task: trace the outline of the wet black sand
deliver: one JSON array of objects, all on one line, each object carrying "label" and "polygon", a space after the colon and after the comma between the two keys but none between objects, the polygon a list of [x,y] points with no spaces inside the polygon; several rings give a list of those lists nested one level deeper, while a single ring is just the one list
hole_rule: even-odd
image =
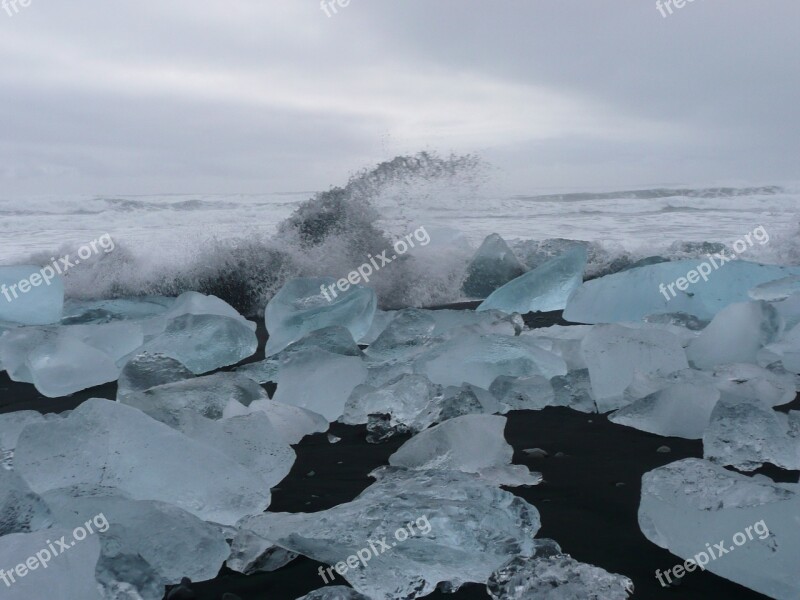
[{"label": "wet black sand", "polygon": [[[666,570],[683,561],[647,541],[639,530],[637,519],[641,476],[647,471],[681,458],[702,456],[702,442],[672,438],[664,438],[611,423],[603,415],[589,415],[563,408],[548,408],[541,411],[521,411],[509,413],[505,437],[515,448],[514,462],[543,473],[545,482],[532,488],[508,488],[538,508],[543,524],[538,536],[554,538],[573,558],[631,577],[637,590],[633,598],[674,600],[715,599],[738,600],[766,598],[707,572],[688,573],[679,587],[663,589],[655,578],[655,569]],[[306,437],[296,448],[298,458],[289,476],[273,491],[272,512],[314,512],[351,500],[372,482],[366,475],[373,469],[387,463],[388,458],[408,437],[399,437],[379,445],[367,444],[365,428],[333,424],[330,431],[343,439],[331,445],[325,433]],[[223,568],[217,579],[193,585],[198,600],[219,600],[224,592],[233,592],[244,600],[292,600],[324,585],[317,573],[319,563],[300,557],[276,572],[243,576]],[[0,373],[0,413],[22,410],[56,412],[71,409],[90,397],[115,398],[116,384],[108,384],[61,399],[42,398],[31,385],[10,382],[5,373]],[[426,598],[464,600],[489,598],[483,585],[467,585],[454,594],[434,593]],[[557,314],[530,316],[525,320],[532,326],[545,326],[561,321]],[[546,450],[550,456],[542,459],[530,458],[521,451],[534,446]],[[770,469],[768,475],[787,481],[797,481],[797,473]],[[663,444],[672,448],[667,455],[655,451]],[[263,345],[266,336],[261,322],[258,333]],[[247,361],[259,360],[263,350]]]}]

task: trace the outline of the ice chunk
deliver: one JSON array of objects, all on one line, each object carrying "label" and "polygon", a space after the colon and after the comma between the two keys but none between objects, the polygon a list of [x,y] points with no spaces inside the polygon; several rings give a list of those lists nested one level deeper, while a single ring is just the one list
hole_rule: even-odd
[{"label": "ice chunk", "polygon": [[230,556],[226,559],[226,568],[245,574],[274,571],[294,560],[298,555],[292,552],[274,545],[270,542],[246,529],[239,529],[232,540]]},{"label": "ice chunk", "polygon": [[[288,281],[268,303],[265,312],[265,318],[269,336],[265,352],[269,356],[278,352],[311,331],[333,325],[345,326],[352,335],[353,339],[358,340],[369,331],[376,308],[377,302],[375,293],[372,289],[359,286],[350,286],[342,293],[336,285],[336,280],[332,278],[301,278]],[[326,286],[334,285],[334,292]],[[327,292],[329,300],[323,295],[323,291]]]},{"label": "ice chunk", "polygon": [[399,376],[380,388],[364,385],[357,387],[348,398],[341,421],[348,424],[362,424],[367,423],[369,415],[380,414],[389,414],[393,423],[410,425],[413,420],[426,408],[433,399],[442,394],[442,388],[432,383],[424,375],[405,374]]},{"label": "ice chunk", "polygon": [[48,272],[49,282],[42,275],[40,267],[27,265],[19,266],[0,266],[0,320],[27,325],[41,325],[58,322],[62,317],[64,298],[64,285],[62,276],[53,273],[51,278]]},{"label": "ice chunk", "polygon": [[44,501],[32,491],[26,482],[15,472],[0,468],[0,537],[13,533],[21,533],[35,531],[52,526],[53,522],[50,510]]},{"label": "ice chunk", "polygon": [[466,334],[456,336],[424,353],[415,362],[414,371],[428,376],[431,381],[444,385],[461,385],[464,381],[487,389],[499,375],[523,377],[538,375],[548,378],[566,374],[567,370],[564,360],[560,357],[543,349],[529,338],[491,335]]},{"label": "ice chunk", "polygon": [[261,399],[251,403],[249,407],[250,411],[260,411],[267,415],[275,431],[289,444],[296,444],[305,436],[315,433],[327,431],[329,427],[328,421],[321,415],[312,411],[269,399]]},{"label": "ice chunk", "polygon": [[733,467],[743,471],[753,471],[768,462],[785,469],[800,470],[800,411],[791,411],[786,415],[756,401],[748,401],[737,398],[723,398],[716,406],[711,416],[710,423],[703,436],[704,450],[704,457],[714,463]]},{"label": "ice chunk", "polygon": [[163,501],[180,507],[204,520],[231,525],[243,516],[264,510],[270,502],[269,490],[247,469],[210,446],[192,439],[130,406],[108,400],[92,399],[83,403],[66,418],[44,423],[27,425],[20,436],[14,460],[15,469],[28,483],[33,491],[39,494],[62,487],[81,486],[87,489],[99,487],[115,487],[132,499]]},{"label": "ice chunk", "polygon": [[35,411],[16,411],[18,412],[0,414],[0,460],[2,460],[0,467],[7,469],[11,469],[13,464],[13,458],[18,439],[22,431],[28,424],[35,423],[39,423],[49,419],[58,418],[56,415],[50,415],[44,416]]},{"label": "ice chunk", "polygon": [[500,485],[535,485],[541,481],[541,475],[530,473],[526,467],[519,465],[511,465],[513,449],[503,437],[507,418],[493,415],[466,415],[453,418],[420,433],[409,440],[389,458],[389,465],[416,470],[456,470],[480,475],[484,479]]},{"label": "ice chunk", "polygon": [[164,586],[179,582],[183,576],[195,580],[207,580],[215,577],[229,553],[224,533],[220,527],[205,522],[177,507],[154,501],[139,501],[113,495],[81,496],[78,490],[65,489],[48,492],[44,498],[52,510],[58,526],[72,529],[90,522],[94,531],[93,537],[99,538],[101,551],[96,570],[97,580],[111,590],[121,583],[131,587],[145,600],[160,600],[164,595]]},{"label": "ice chunk", "polygon": [[342,575],[358,591],[372,598],[383,600],[420,597],[433,592],[439,582],[448,582],[449,589],[456,589],[465,582],[485,582],[492,572],[515,555],[530,556],[534,550],[534,537],[540,526],[539,512],[525,501],[474,476],[456,471],[426,471],[412,472],[390,468],[379,474],[380,479],[352,501],[318,513],[265,513],[244,519],[239,526],[279,545],[329,565],[335,565],[369,546],[369,541],[386,539],[390,547],[385,553],[378,547],[365,558],[366,568],[347,568]]},{"label": "ice chunk", "polygon": [[553,377],[550,382],[553,388],[555,398],[552,403],[553,406],[565,406],[581,412],[590,413],[595,413],[599,411],[592,395],[591,383],[588,369],[570,370],[566,375],[562,376]]},{"label": "ice chunk", "polygon": [[546,349],[564,358],[570,370],[578,370],[587,368],[581,349],[581,342],[593,326],[586,325],[564,326],[555,325],[547,328],[527,330],[521,334],[536,340]]},{"label": "ice chunk", "polygon": [[507,406],[509,410],[538,410],[553,404],[555,395],[552,385],[548,379],[539,375],[528,377],[512,377],[503,375],[496,378],[489,387],[489,391],[495,396],[498,401]]},{"label": "ice chunk", "polygon": [[368,332],[358,340],[358,343],[368,345],[373,343],[394,318],[397,314],[397,311],[383,311],[378,308],[375,312],[371,326]]},{"label": "ice chunk", "polygon": [[143,320],[161,316],[174,304],[175,298],[156,296],[99,300],[85,300],[69,299],[65,300],[63,315],[61,321],[61,325],[84,324],[98,324],[124,320]]},{"label": "ice chunk", "polygon": [[155,419],[173,427],[177,426],[178,416],[184,409],[189,409],[209,419],[217,420],[249,413],[248,406],[255,401],[269,398],[266,391],[253,380],[235,373],[223,372],[210,375],[157,386],[144,391],[129,394],[119,399],[123,403],[139,409]]},{"label": "ice chunk", "polygon": [[342,586],[329,586],[314,591],[296,600],[371,600],[370,598],[348,587]]},{"label": "ice chunk", "polygon": [[761,284],[749,290],[748,295],[754,300],[777,301],[785,300],[792,295],[800,292],[800,276],[795,275],[781,279]]},{"label": "ice chunk", "polygon": [[486,237],[466,269],[466,277],[461,289],[467,296],[477,298],[485,298],[498,288],[524,274],[526,270],[500,235],[494,233]]},{"label": "ice chunk", "polygon": [[781,329],[781,320],[774,307],[763,301],[732,304],[722,309],[712,321],[688,347],[687,354],[690,361],[698,368],[707,368],[726,363],[756,363],[758,349],[776,339]]},{"label": "ice chunk", "polygon": [[126,363],[121,372],[118,380],[117,395],[118,399],[130,394],[143,391],[158,386],[194,378],[196,376],[178,361],[162,354],[150,354],[145,352],[135,356]]},{"label": "ice chunk", "polygon": [[[800,582],[796,575],[797,556],[800,552],[800,523],[797,518],[800,508],[800,487],[796,484],[776,484],[765,477],[753,478],[732,472],[703,460],[689,458],[656,469],[643,475],[639,520],[641,530],[650,541],[684,559],[691,559],[713,573],[773,598],[784,600],[797,598],[800,593]],[[725,555],[718,556],[719,551],[710,548],[717,540],[724,541]],[[714,558],[709,557],[708,551],[716,552]]]},{"label": "ice chunk", "polygon": [[514,558],[492,574],[487,584],[490,597],[496,600],[625,600],[633,594],[634,588],[633,582],[625,576],[610,573],[601,568],[577,561],[567,554],[560,553],[560,548],[555,552],[538,552],[534,558]]},{"label": "ice chunk", "polygon": [[792,373],[800,374],[800,325],[797,325],[780,339],[780,341],[768,345],[758,354],[759,358],[762,363],[770,364],[779,360],[783,368]]},{"label": "ice chunk", "polygon": [[162,354],[176,360],[184,365],[194,374],[202,374],[218,368],[235,364],[252,355],[257,350],[258,342],[253,324],[240,317],[237,318],[212,314],[196,314],[186,313],[169,320],[164,331],[141,348],[138,353]]},{"label": "ice chunk", "polygon": [[665,375],[688,367],[686,355],[677,337],[668,332],[646,329],[633,329],[613,324],[596,326],[586,336],[582,342],[582,352],[588,366],[593,396],[601,413],[624,405],[623,393],[633,380],[636,373],[648,375],[653,374]]},{"label": "ice chunk", "polygon": [[618,424],[668,437],[679,437],[689,439],[701,439],[711,417],[712,412],[720,397],[720,391],[712,385],[677,384],[636,401],[609,415],[609,420]]},{"label": "ice chunk", "polygon": [[226,317],[237,320],[242,324],[254,331],[256,330],[256,324],[246,319],[231,306],[220,298],[212,295],[205,295],[191,290],[180,295],[164,315],[166,319],[174,319],[186,315],[214,315]]},{"label": "ice chunk", "polygon": [[587,258],[586,249],[578,246],[569,250],[564,254],[541,265],[494,291],[476,310],[496,309],[509,313],[515,312],[520,313],[553,311],[562,309],[566,306],[568,297],[582,284]]},{"label": "ice chunk", "polygon": [[668,262],[636,268],[585,282],[570,298],[564,311],[563,318],[574,323],[608,323],[624,321],[639,321],[651,315],[679,312],[709,320],[726,305],[749,300],[748,290],[760,284],[793,275],[800,275],[800,267],[785,267],[753,263],[739,260],[722,264],[708,276],[708,281],[699,281],[683,292],[677,290],[674,298],[666,287],[702,264],[711,264],[707,261],[688,260]]},{"label": "ice chunk", "polygon": [[800,323],[800,293],[795,293],[785,300],[772,303],[784,321],[786,331],[791,329]]},{"label": "ice chunk", "polygon": [[[7,568],[26,563],[27,557],[37,557],[37,553],[41,553],[35,569],[25,569],[25,575],[20,577],[16,570],[7,569],[6,574],[10,583],[3,585],[3,600],[30,600],[47,598],[49,600],[102,600],[95,576],[95,569],[100,553],[100,541],[96,535],[91,535],[53,556],[49,560],[41,551],[49,548],[49,544],[54,540],[65,539],[68,545],[73,538],[73,530],[57,528],[28,533],[11,534],[0,538],[0,564]],[[47,560],[47,566],[40,568],[41,560]]]},{"label": "ice chunk", "polygon": [[330,353],[321,349],[311,348],[294,353],[282,363],[278,375],[279,383],[274,400],[313,411],[319,413],[331,422],[342,416],[348,398],[355,387],[364,382],[367,376],[367,368],[361,358]]}]

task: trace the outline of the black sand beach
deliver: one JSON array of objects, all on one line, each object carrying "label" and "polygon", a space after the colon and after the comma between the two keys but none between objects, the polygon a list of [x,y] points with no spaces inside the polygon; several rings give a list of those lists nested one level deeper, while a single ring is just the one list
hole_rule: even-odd
[{"label": "black sand beach", "polygon": [[[550,537],[576,559],[629,577],[635,582],[635,598],[659,600],[696,599],[755,600],[763,596],[707,572],[689,573],[678,588],[662,588],[655,577],[655,569],[666,570],[683,561],[647,541],[640,531],[637,522],[641,476],[652,469],[686,457],[702,457],[702,442],[673,438],[665,438],[610,423],[604,415],[586,414],[564,408],[549,408],[539,411],[509,412],[505,438],[515,448],[514,462],[543,473],[544,481],[538,487],[508,489],[534,505],[541,514],[542,527],[537,537]],[[397,437],[378,445],[366,443],[366,427],[332,424],[330,431],[342,440],[332,445],[324,433],[306,437],[295,448],[298,457],[290,474],[274,491],[270,512],[314,512],[350,501],[372,482],[366,474],[386,461],[409,436]],[[226,591],[236,594],[243,600],[292,600],[324,585],[317,572],[320,564],[302,557],[275,572],[244,576],[224,568],[215,580],[193,584],[197,600],[219,600]],[[56,412],[72,409],[90,397],[115,398],[117,384],[110,384],[83,391],[67,398],[51,399],[41,397],[31,385],[11,382],[4,371],[0,376],[0,413],[24,410]],[[465,600],[489,598],[483,585],[467,585],[454,594],[435,593],[426,598]],[[525,316],[529,326],[540,327],[562,322],[559,312]],[[797,482],[798,473],[771,469],[768,474],[778,480]],[[262,321],[258,328],[260,351],[246,362],[262,359],[266,333]],[[548,458],[530,458],[522,450],[537,447],[548,451]],[[464,303],[447,308],[472,308],[475,303]],[[656,452],[663,445],[670,446],[671,453]],[[786,409],[800,407],[800,397]],[[341,578],[333,583],[346,585]]]}]

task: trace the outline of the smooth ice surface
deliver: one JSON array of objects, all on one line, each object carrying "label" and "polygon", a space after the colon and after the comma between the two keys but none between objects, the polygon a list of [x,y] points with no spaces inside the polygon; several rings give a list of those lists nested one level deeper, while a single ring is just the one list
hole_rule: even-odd
[{"label": "smooth ice surface", "polygon": [[259,411],[267,415],[275,431],[289,444],[296,444],[305,436],[315,433],[327,431],[330,423],[321,415],[309,410],[265,398],[253,401],[248,408],[252,411]]},{"label": "smooth ice surface", "polygon": [[723,398],[717,405],[711,416],[710,423],[703,436],[704,457],[717,464],[733,467],[743,471],[751,471],[761,467],[763,463],[770,463],[785,469],[795,470],[800,469],[800,411],[791,411],[787,414],[778,412],[760,402],[743,400],[739,398]]},{"label": "smooth ice surface", "polygon": [[173,319],[187,314],[198,315],[214,315],[227,317],[239,320],[242,324],[255,331],[256,324],[246,319],[231,306],[223,300],[213,295],[206,295],[193,291],[188,291],[177,297],[164,316],[168,319]]},{"label": "smooth ice surface", "polygon": [[562,326],[556,325],[547,328],[532,329],[524,331],[522,335],[534,339],[544,348],[562,357],[570,370],[578,370],[588,368],[581,352],[581,341],[593,327],[589,325]]},{"label": "smooth ice surface", "polygon": [[625,404],[621,400],[623,393],[637,373],[646,375],[655,374],[667,374],[689,367],[685,353],[677,337],[668,332],[649,329],[633,329],[612,324],[595,326],[582,341],[582,352],[588,366],[593,395],[601,413]]},{"label": "smooth ice surface", "polygon": [[759,349],[775,340],[780,332],[782,324],[777,311],[769,304],[763,301],[731,304],[720,311],[711,322],[687,348],[687,357],[697,368],[710,368],[720,364],[731,363],[756,363]]},{"label": "smooth ice surface", "polygon": [[529,312],[562,310],[566,305],[568,298],[582,284],[587,258],[586,248],[576,246],[557,258],[553,259],[506,284],[492,293],[476,310],[496,309],[509,313],[515,312],[523,314]]},{"label": "smooth ice surface", "polygon": [[520,377],[539,375],[548,378],[566,374],[567,370],[564,360],[560,357],[543,349],[529,338],[494,335],[465,334],[453,337],[446,342],[436,346],[417,358],[414,367],[415,372],[425,374],[435,383],[460,386],[464,381],[487,389],[498,376],[504,375]]},{"label": "smooth ice surface", "polygon": [[343,576],[358,591],[375,600],[395,600],[417,598],[431,593],[439,582],[450,582],[454,588],[466,582],[485,582],[494,570],[516,555],[529,556],[534,552],[534,537],[540,526],[539,512],[525,501],[472,475],[454,471],[429,471],[411,472],[389,468],[379,474],[379,479],[352,501],[318,513],[266,513],[244,519],[239,526],[277,544],[326,564],[333,565],[369,546],[369,540],[386,539],[390,547],[397,530],[414,525],[414,533],[387,550],[372,555],[365,568],[348,569]]},{"label": "smooth ice surface", "polygon": [[13,533],[24,533],[49,527],[54,523],[49,508],[41,498],[31,490],[27,483],[15,472],[0,468],[0,537]]},{"label": "smooth ice surface", "polygon": [[332,278],[301,278],[288,281],[266,306],[265,317],[269,337],[265,351],[267,356],[274,354],[311,331],[333,325],[339,325],[347,328],[356,341],[369,332],[377,304],[375,292],[371,289],[360,286],[349,286],[344,293],[334,286],[335,293],[328,290],[329,301],[323,294],[321,288],[335,284],[336,280]]},{"label": "smooth ice surface", "polygon": [[519,377],[499,376],[490,385],[489,390],[499,402],[505,405],[510,410],[537,410],[553,404],[555,400],[555,394],[550,380],[539,375],[528,377]]},{"label": "smooth ice surface", "polygon": [[[24,578],[14,574],[15,581],[8,586],[2,583],[2,600],[102,600],[95,576],[95,569],[100,553],[100,541],[96,535],[91,535],[51,558],[46,568],[39,566],[32,570],[28,570]],[[64,537],[68,544],[73,537],[72,529],[55,528],[29,533],[11,534],[0,538],[0,564],[7,570],[14,568],[42,550],[48,548],[48,541],[58,540]]]},{"label": "smooth ice surface", "polygon": [[777,301],[785,300],[792,295],[800,292],[800,276],[795,275],[774,281],[768,282],[757,286],[748,291],[748,295],[754,300]]},{"label": "smooth ice surface", "polygon": [[53,512],[58,527],[73,529],[90,521],[100,542],[101,552],[96,571],[97,580],[110,588],[116,583],[132,585],[144,600],[163,600],[165,585],[178,583],[184,576],[196,581],[208,580],[215,577],[230,551],[223,531],[220,527],[205,522],[179,508],[161,502],[132,500],[115,495],[81,496],[77,490],[63,489],[46,493],[44,497]]},{"label": "smooth ice surface", "polygon": [[50,415],[44,416],[35,411],[16,411],[18,412],[0,414],[0,468],[11,469],[13,462],[13,458],[18,439],[22,431],[28,424],[35,423],[39,423],[49,419],[60,418],[56,415]]},{"label": "smooth ice surface", "polygon": [[193,378],[196,376],[178,361],[162,354],[141,353],[130,359],[122,369],[118,380],[117,395],[118,399],[130,394],[143,391],[158,386]]},{"label": "smooth ice surface", "polygon": [[328,586],[312,592],[296,600],[371,600],[370,598],[346,586]]},{"label": "smooth ice surface", "polygon": [[701,439],[711,417],[712,412],[720,397],[720,391],[712,385],[677,384],[638,400],[609,415],[609,421],[667,437],[679,437],[689,439]]},{"label": "smooth ice surface", "polygon": [[770,364],[773,362],[779,361],[784,369],[792,373],[800,374],[800,323],[782,336],[779,341],[768,345],[759,353],[759,359],[762,364]]},{"label": "smooth ice surface", "polygon": [[[20,266],[0,266],[0,321],[5,321],[27,325],[41,325],[58,322],[62,316],[64,300],[64,282],[61,276],[55,275],[47,284],[40,274],[41,267],[28,265]],[[38,286],[31,285],[38,281]],[[26,287],[28,291],[22,292]]]},{"label": "smooth ice surface", "polygon": [[69,299],[65,300],[61,324],[97,324],[123,320],[138,320],[161,316],[175,303],[176,298],[157,296],[145,296],[141,297],[99,300],[89,300]]},{"label": "smooth ice surface", "polygon": [[668,289],[666,297],[659,289],[661,285],[667,286],[696,268],[705,261],[693,260],[681,260],[639,267],[586,282],[576,290],[569,300],[563,314],[564,319],[577,323],[608,323],[624,321],[639,321],[650,315],[681,312],[708,320],[728,304],[749,301],[748,291],[757,285],[794,275],[800,275],[800,267],[786,267],[753,263],[740,260],[727,262],[711,272],[707,282],[701,280],[691,285],[683,293],[676,288],[676,297],[672,297]]},{"label": "smooth ice surface", "polygon": [[344,412],[346,402],[354,388],[365,381],[367,376],[367,368],[361,358],[352,356],[344,356],[313,348],[297,352],[282,363],[278,374],[279,384],[273,399],[277,401],[307,409],[320,414],[332,422],[341,417]]},{"label": "smooth ice surface", "polygon": [[[684,559],[695,558],[712,544],[723,541],[725,549],[734,548],[715,560],[708,560],[705,568],[713,573],[778,600],[792,600],[800,596],[800,581],[797,576],[797,558],[800,553],[800,521],[796,518],[800,511],[800,487],[796,484],[777,484],[765,477],[753,478],[730,471],[700,459],[691,458],[675,462],[643,475],[639,520],[641,530],[650,541]],[[745,533],[749,526],[752,539]]]},{"label": "smooth ice surface", "polygon": [[389,459],[389,465],[415,470],[455,470],[479,475],[484,479],[500,485],[535,485],[541,481],[541,475],[530,473],[525,466],[511,464],[514,449],[505,441],[504,434],[507,419],[501,416],[485,415],[466,415],[454,418],[421,432],[402,445]]},{"label": "smooth ice surface", "polygon": [[492,574],[487,584],[489,595],[494,600],[626,600],[633,594],[634,588],[633,582],[627,577],[611,573],[601,568],[577,561],[567,554],[548,552],[538,553],[532,558],[515,558]]},{"label": "smooth ice surface", "polygon": [[524,274],[526,270],[500,235],[495,233],[486,237],[467,267],[465,280],[462,286],[462,290],[467,296],[475,298],[485,298],[500,287]]},{"label": "smooth ice surface", "polygon": [[132,499],[163,501],[180,507],[204,520],[231,525],[243,516],[264,510],[269,504],[269,490],[246,468],[209,445],[194,440],[130,406],[108,400],[92,399],[82,404],[63,419],[27,426],[20,435],[14,460],[14,468],[38,494],[64,487],[81,486],[87,489],[99,487],[114,487]]},{"label": "smooth ice surface", "polygon": [[142,392],[131,393],[120,399],[122,403],[135,407],[157,420],[172,426],[176,426],[178,415],[185,409],[189,409],[209,419],[217,420],[250,413],[247,407],[254,401],[268,398],[266,391],[254,381],[237,373],[221,372],[211,375],[189,379],[154,387]]}]

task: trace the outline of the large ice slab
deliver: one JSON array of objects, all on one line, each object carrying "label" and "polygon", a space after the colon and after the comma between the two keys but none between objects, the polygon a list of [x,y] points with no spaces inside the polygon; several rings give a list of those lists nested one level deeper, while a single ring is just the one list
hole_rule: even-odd
[{"label": "large ice slab", "polygon": [[[390,468],[379,474],[379,480],[352,501],[318,513],[267,513],[243,519],[239,526],[283,547],[333,566],[373,544],[376,550],[366,559],[366,567],[348,568],[341,574],[356,590],[375,600],[394,600],[417,598],[431,593],[440,581],[454,589],[467,582],[485,582],[494,570],[516,555],[529,556],[534,552],[534,537],[540,526],[538,511],[525,501],[472,475],[454,471],[430,471],[410,472]],[[384,551],[377,540],[385,540],[389,548]]]},{"label": "large ice slab", "polygon": [[737,398],[723,398],[714,409],[708,426],[703,436],[704,457],[717,464],[733,467],[743,471],[753,471],[768,462],[785,469],[795,470],[800,468],[800,412],[791,410],[788,414],[780,413],[757,401],[750,401]]},{"label": "large ice slab", "polygon": [[569,250],[564,254],[536,268],[506,284],[492,293],[476,310],[496,309],[509,313],[515,312],[520,313],[553,311],[564,309],[569,297],[582,283],[587,259],[586,249],[579,246]]},{"label": "large ice slab", "polygon": [[687,357],[697,368],[710,368],[720,364],[733,363],[757,363],[757,352],[764,346],[776,340],[782,328],[782,322],[774,307],[763,301],[731,304],[720,311],[711,322],[687,348]]},{"label": "large ice slab", "polygon": [[500,235],[493,233],[485,238],[466,269],[466,277],[462,286],[462,290],[467,296],[477,298],[485,298],[498,288],[524,274],[526,270]]},{"label": "large ice slab", "polygon": [[115,587],[131,587],[145,600],[161,600],[164,596],[164,586],[179,582],[183,576],[198,581],[213,579],[230,552],[222,528],[205,522],[177,507],[162,502],[134,500],[115,495],[81,496],[80,490],[62,489],[46,493],[44,497],[52,511],[58,527],[73,529],[90,521],[100,543],[101,551],[96,570],[96,579],[106,587],[107,594]]},{"label": "large ice slab", "polygon": [[92,399],[82,404],[63,419],[27,426],[20,435],[14,459],[15,470],[27,481],[33,491],[40,494],[63,487],[82,486],[88,489],[96,487],[115,487],[132,499],[155,500],[177,505],[204,520],[231,525],[243,516],[264,510],[270,502],[269,490],[246,468],[212,447],[192,439],[130,406],[108,400]]},{"label": "large ice slab", "polygon": [[501,485],[513,486],[520,485],[535,485],[541,481],[541,475],[530,473],[527,467],[520,465],[512,465],[513,449],[505,440],[504,433],[507,419],[501,416],[485,415],[466,415],[451,419],[424,431],[413,437],[400,447],[389,459],[389,465],[415,470],[454,470],[476,474],[488,481]]},{"label": "large ice slab", "polygon": [[674,299],[667,290],[666,297],[660,288],[687,276],[688,272],[696,269],[705,261],[693,260],[668,262],[631,269],[586,282],[575,291],[569,300],[563,314],[564,319],[577,323],[608,323],[630,321],[639,321],[650,315],[681,312],[708,320],[728,304],[749,301],[748,291],[757,285],[794,275],[800,275],[800,267],[788,267],[765,265],[738,260],[722,264],[708,276],[708,282],[699,280],[683,292],[678,291]]},{"label": "large ice slab", "polygon": [[465,382],[487,389],[498,376],[505,375],[519,377],[538,375],[548,378],[568,373],[566,364],[562,358],[543,349],[530,338],[493,335],[466,334],[455,336],[443,343],[432,348],[417,358],[413,368],[415,372],[425,374],[434,383],[459,386]]},{"label": "large ice slab", "polygon": [[[764,477],[752,478],[729,471],[704,460],[691,458],[675,462],[643,475],[639,520],[641,530],[650,541],[684,559],[691,559],[713,573],[778,600],[796,599],[800,593],[800,584],[796,572],[797,557],[800,552],[800,523],[796,517],[800,512],[800,487],[796,484],[777,484]],[[719,556],[720,551],[710,547],[718,541],[722,542],[726,553]],[[714,560],[708,556],[708,551],[715,552]]]},{"label": "large ice slab", "polygon": [[622,399],[624,391],[631,383],[637,373],[645,375],[658,374],[665,375],[688,367],[686,355],[677,337],[668,332],[654,329],[632,329],[613,324],[596,326],[585,337],[582,342],[582,353],[588,366],[593,396],[601,413],[626,404]]},{"label": "large ice slab", "polygon": [[52,277],[48,276],[49,282],[42,276],[41,267],[28,265],[0,266],[0,320],[27,325],[41,325],[58,322],[62,316],[64,300],[64,282],[60,275],[53,273]]},{"label": "large ice slab", "polygon": [[[65,539],[68,546],[74,538],[72,529],[55,528],[28,533],[11,534],[0,538],[0,562],[10,583],[0,583],[3,600],[32,600],[36,599],[61,600],[103,600],[95,576],[95,569],[100,553],[100,542],[96,535],[91,535],[64,550],[55,547],[58,554],[54,555],[48,549],[48,556],[42,552],[55,540]],[[36,557],[35,568],[29,569],[26,564],[29,557]],[[16,565],[23,565],[18,573]]]},{"label": "large ice slab", "polygon": [[679,437],[689,439],[701,439],[710,421],[712,412],[720,397],[720,391],[712,385],[677,384],[638,400],[609,415],[609,421],[666,437]]},{"label": "large ice slab", "polygon": [[[347,328],[356,341],[369,331],[377,304],[375,292],[371,289],[356,285],[350,286],[342,293],[335,286],[335,294],[326,287],[337,283],[334,278],[301,278],[288,281],[268,303],[265,312],[266,325],[269,333],[269,337],[265,351],[267,356],[277,353],[292,342],[298,340],[311,331],[333,325],[339,325]],[[322,294],[327,290],[329,299]]]}]

